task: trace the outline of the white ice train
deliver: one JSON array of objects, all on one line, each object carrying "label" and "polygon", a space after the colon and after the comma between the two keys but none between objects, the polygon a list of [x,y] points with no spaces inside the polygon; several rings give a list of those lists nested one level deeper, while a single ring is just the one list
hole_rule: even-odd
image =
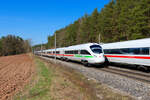
[{"label": "white ice train", "polygon": [[136,65],[136,66],[145,68],[149,68],[150,66],[150,38],[145,38],[147,39],[142,39],[126,41],[122,42],[109,43],[101,45],[104,51],[104,55],[106,56],[109,62],[117,63],[130,64]]},{"label": "white ice train", "polygon": [[105,59],[102,47],[99,44],[95,43],[85,43],[87,44],[83,44],[71,46],[67,47],[59,48],[56,49],[56,54],[55,53],[55,49],[51,49],[35,52],[39,54],[43,53],[41,54],[45,56],[55,57],[55,55],[58,57],[56,58],[60,58],[60,59],[68,61],[69,60],[78,61],[82,63],[87,66],[90,64],[103,64],[105,61]]}]

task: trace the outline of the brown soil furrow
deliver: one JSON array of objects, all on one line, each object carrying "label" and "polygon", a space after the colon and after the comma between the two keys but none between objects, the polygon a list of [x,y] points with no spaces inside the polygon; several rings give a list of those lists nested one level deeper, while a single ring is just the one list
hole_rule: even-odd
[{"label": "brown soil furrow", "polygon": [[[0,71],[2,72],[6,71],[6,69],[9,69],[9,71],[12,65],[17,67],[17,65],[18,67],[20,63],[22,63],[21,59],[22,60],[24,60],[20,58],[20,60],[16,59],[12,59],[14,60],[10,63],[11,64],[6,67],[3,67],[5,68]],[[0,76],[3,76],[1,74],[3,73],[0,73]],[[14,68],[13,67],[13,69],[14,69]],[[3,70],[4,70],[5,71],[3,71]]]},{"label": "brown soil furrow", "polygon": [[[17,63],[9,65],[9,67],[7,67],[2,70],[1,69],[0,78],[1,82],[3,80],[7,80],[7,78],[8,78],[12,79],[10,78],[13,77],[13,74],[15,74],[15,72],[18,67],[16,66],[19,66],[19,62],[18,64]],[[7,77],[7,75],[12,76],[10,77]],[[0,85],[1,87],[1,83],[0,81]],[[20,61],[20,63],[21,63],[21,62]],[[8,73],[9,73],[10,74],[8,74]]]},{"label": "brown soil furrow", "polygon": [[[22,88],[29,80],[32,74],[34,69],[33,64],[34,66],[32,58],[30,56],[23,54],[25,55],[22,55],[3,57],[0,58],[0,70],[1,68],[0,73],[0,100],[6,100],[11,98],[14,93],[21,89],[22,89]],[[3,69],[2,67],[3,65]]]},{"label": "brown soil furrow", "polygon": [[[6,81],[11,80],[12,80],[17,72],[18,69],[20,69],[16,66],[20,66],[19,62],[18,64],[11,65],[9,68],[8,66],[6,70],[5,68],[5,74],[3,71],[0,75],[0,88],[2,84],[3,85]],[[11,76],[9,77],[6,76]],[[10,74],[7,74],[8,73]]]},{"label": "brown soil furrow", "polygon": [[4,61],[0,61],[0,70],[2,70],[2,69],[7,67],[7,66],[11,65],[11,62],[12,64],[14,60],[12,59],[8,61],[2,60]]}]

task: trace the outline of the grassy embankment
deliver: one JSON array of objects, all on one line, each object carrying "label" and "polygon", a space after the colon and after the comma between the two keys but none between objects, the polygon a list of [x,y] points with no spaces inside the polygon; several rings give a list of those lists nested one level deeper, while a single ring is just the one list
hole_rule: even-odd
[{"label": "grassy embankment", "polygon": [[128,96],[125,96],[119,93],[115,92],[106,86],[96,82],[95,80],[91,79],[89,80],[79,73],[71,69],[64,67],[61,65],[55,65],[44,60],[42,60],[38,58],[36,58],[35,61],[36,67],[36,71],[34,76],[32,80],[29,85],[27,85],[23,91],[17,94],[14,98],[14,100],[117,100],[132,100],[132,98]]}]

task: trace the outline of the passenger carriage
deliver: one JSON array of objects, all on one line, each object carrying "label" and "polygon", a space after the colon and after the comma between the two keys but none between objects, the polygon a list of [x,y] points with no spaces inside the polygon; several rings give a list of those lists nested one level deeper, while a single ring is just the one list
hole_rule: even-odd
[{"label": "passenger carriage", "polygon": [[146,66],[145,68],[150,68],[147,66],[150,66],[150,38],[145,38],[147,39],[142,39],[126,41],[122,42],[109,43],[101,45],[104,51],[104,54],[107,58],[109,62],[117,63],[130,64],[134,65],[141,66],[141,67]]}]

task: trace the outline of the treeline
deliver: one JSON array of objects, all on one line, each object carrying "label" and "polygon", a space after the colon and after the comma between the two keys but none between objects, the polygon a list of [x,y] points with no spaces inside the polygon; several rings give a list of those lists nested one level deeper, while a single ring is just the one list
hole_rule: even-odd
[{"label": "treeline", "polygon": [[12,35],[8,35],[8,36],[0,38],[0,56],[17,55],[16,54],[26,53],[31,51],[31,46],[29,40],[23,40],[21,37]]},{"label": "treeline", "polygon": [[[62,29],[56,31],[55,33],[57,37],[57,47],[62,47],[71,45],[84,43],[91,42],[98,42],[99,35],[99,33],[101,38],[101,42],[105,43],[110,42],[122,41],[150,37],[150,0],[112,0],[109,4],[105,5],[105,6],[99,13],[96,7],[96,9],[95,9],[91,15],[85,14],[85,16],[84,16],[73,23]],[[44,46],[47,48],[53,48],[54,46],[54,35],[48,37],[48,43]]]},{"label": "treeline", "polygon": [[47,44],[36,44],[38,45],[34,45],[32,48],[33,51],[36,51],[48,49],[47,46]]}]

